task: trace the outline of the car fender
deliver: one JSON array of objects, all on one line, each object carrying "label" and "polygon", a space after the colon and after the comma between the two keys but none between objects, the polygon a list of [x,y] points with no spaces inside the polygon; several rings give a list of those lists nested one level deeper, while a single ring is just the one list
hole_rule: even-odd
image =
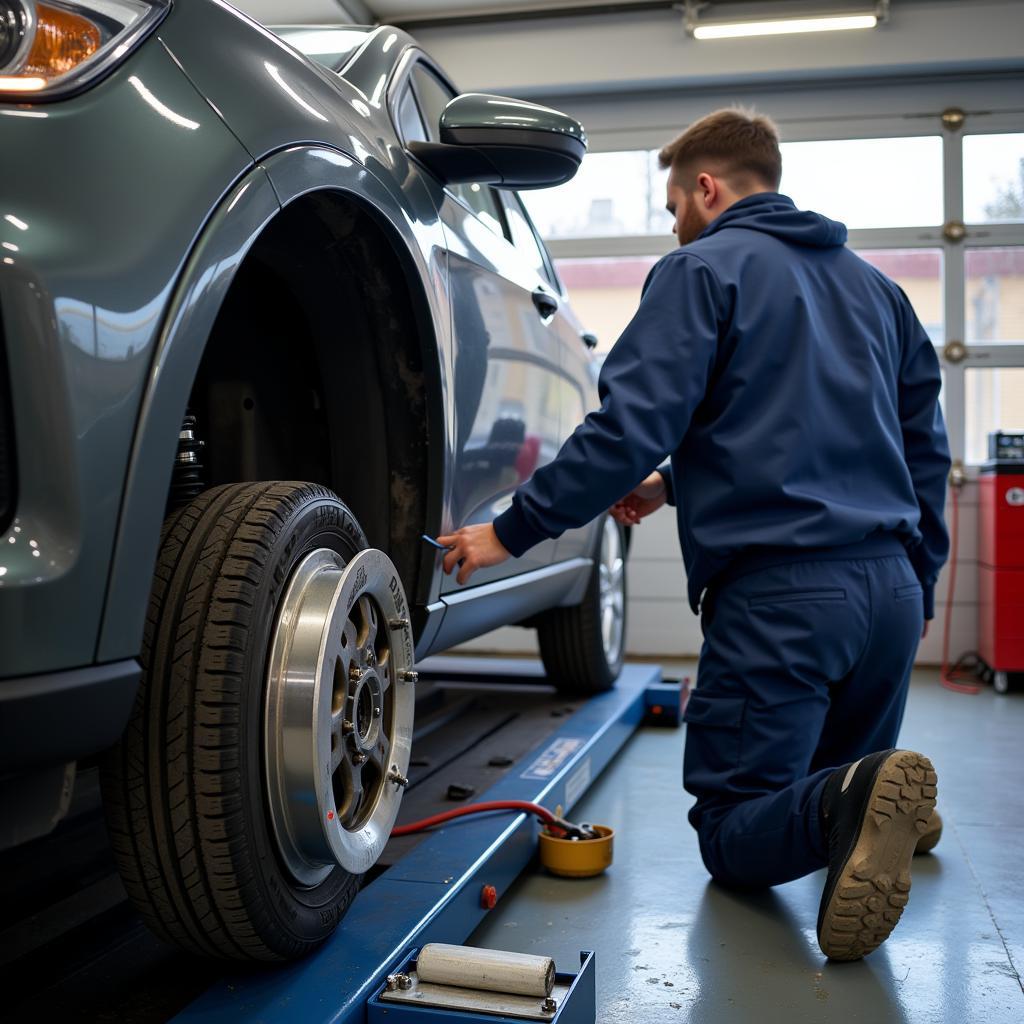
[{"label": "car fender", "polygon": [[[421,228],[399,207],[391,190],[350,155],[327,147],[310,145],[291,147],[269,156],[234,186],[216,211],[190,257],[166,317],[144,395],[129,464],[96,660],[105,661],[136,655],[141,647],[145,614],[182,419],[214,323],[240,265],[262,232],[288,203],[314,190],[336,190],[363,202],[391,235],[410,280],[429,281],[433,275],[439,288],[419,289],[419,311],[437,342],[429,354],[438,385],[430,390],[442,403],[447,371],[446,263],[433,251],[443,252],[443,241],[429,224]],[[434,478],[444,480],[445,443]]]}]

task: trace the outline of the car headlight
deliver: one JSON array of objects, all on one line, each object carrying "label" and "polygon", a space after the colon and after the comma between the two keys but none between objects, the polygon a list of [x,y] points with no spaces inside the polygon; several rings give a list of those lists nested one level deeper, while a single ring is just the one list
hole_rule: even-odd
[{"label": "car headlight", "polygon": [[86,87],[116,66],[166,13],[171,0],[4,0],[0,0],[0,101],[32,101],[62,97]]}]

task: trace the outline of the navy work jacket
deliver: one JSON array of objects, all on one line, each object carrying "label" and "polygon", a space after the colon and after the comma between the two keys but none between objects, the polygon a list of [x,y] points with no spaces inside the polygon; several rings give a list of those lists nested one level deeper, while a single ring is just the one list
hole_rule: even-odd
[{"label": "navy work jacket", "polygon": [[588,415],[553,460],[517,489],[511,506],[493,523],[500,540],[513,555],[596,518],[670,456],[672,470],[665,475],[677,517],[691,606],[696,612],[704,588],[736,561],[765,549],[840,547],[886,532],[901,539],[924,589],[925,615],[932,618],[934,585],[949,548],[943,515],[949,452],[939,401],[940,373],[936,352],[901,288],[846,247],[846,226],[812,212],[799,211],[787,196],[761,192],[738,201],[711,223],[697,239],[660,259],[647,278],[638,310],[604,362],[599,381],[601,407]]}]

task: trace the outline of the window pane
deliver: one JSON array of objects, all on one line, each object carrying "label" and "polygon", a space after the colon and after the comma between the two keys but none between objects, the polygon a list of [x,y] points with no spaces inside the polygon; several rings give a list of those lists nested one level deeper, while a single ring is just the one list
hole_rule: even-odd
[{"label": "window pane", "polygon": [[619,259],[565,259],[556,261],[557,270],[567,290],[574,310],[585,330],[595,333],[598,338],[597,354],[606,354],[618,338],[636,311],[639,304],[642,286],[657,257]]},{"label": "window pane", "polygon": [[966,405],[966,451],[968,463],[980,463],[988,458],[988,433],[996,430],[1011,431],[1024,431],[1024,368],[977,369],[968,367],[965,371]]},{"label": "window pane", "polygon": [[449,190],[456,195],[473,210],[482,221],[493,231],[500,236],[504,236],[504,230],[500,215],[496,193],[491,186],[477,183],[463,183],[449,186]]},{"label": "window pane", "polygon": [[944,319],[944,306],[942,288],[942,252],[937,249],[895,250],[858,250],[858,255],[880,270],[901,287],[908,297],[918,318],[935,344],[940,346],[945,343]]},{"label": "window pane", "polygon": [[665,209],[667,172],[658,169],[656,151],[628,151],[609,153],[593,153],[586,155],[576,176],[565,184],[552,189],[530,190],[522,196],[531,217],[544,239],[659,234],[672,232],[673,220]]},{"label": "window pane", "polygon": [[[867,139],[782,143],[783,177],[780,189],[802,209],[811,209],[847,224],[852,229],[942,224],[942,139],[937,136],[886,139]],[[544,238],[610,237],[672,233],[672,220],[664,209],[667,172],[658,168],[657,150],[587,154],[577,175],[569,182],[553,189],[531,191],[524,197],[531,215]],[[886,168],[899,167],[902,179],[913,182],[912,189],[884,190],[876,187]]]},{"label": "window pane", "polygon": [[440,141],[440,118],[445,108],[454,95],[429,71],[418,63],[412,71],[430,141],[436,142]]},{"label": "window pane", "polygon": [[964,218],[967,223],[979,223],[1024,221],[1024,133],[966,136],[963,141],[964,183]]},{"label": "window pane", "polygon": [[521,209],[515,195],[511,193],[506,193],[508,201],[506,205],[506,215],[508,220],[512,243],[534,268],[539,275],[550,281],[545,258],[535,235]]},{"label": "window pane", "polygon": [[966,304],[967,342],[990,344],[1024,342],[1024,247],[1008,248],[968,249],[965,255],[966,273]]},{"label": "window pane", "polygon": [[407,143],[414,141],[427,141],[423,123],[412,90],[407,86],[398,106],[398,113],[399,125],[403,141]]},{"label": "window pane", "polygon": [[[942,139],[937,136],[923,137],[782,143],[783,177],[779,191],[791,197],[799,208],[812,210],[844,223],[851,229],[894,227],[914,225],[937,225],[943,223],[942,190]],[[885,184],[895,169],[899,180],[909,186],[887,188]]]}]

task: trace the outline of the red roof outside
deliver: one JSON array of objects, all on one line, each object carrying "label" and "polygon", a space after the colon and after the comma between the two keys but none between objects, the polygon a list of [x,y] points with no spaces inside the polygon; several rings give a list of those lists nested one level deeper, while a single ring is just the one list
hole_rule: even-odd
[{"label": "red roof outside", "polygon": [[[596,289],[616,287],[641,287],[651,268],[657,261],[657,257],[561,259],[557,261],[558,272],[568,289]],[[885,250],[863,251],[859,254],[884,273],[895,279],[939,279],[941,271],[942,254],[940,250]],[[967,277],[1024,275],[1024,246],[1015,248],[968,249],[966,253]]]}]

